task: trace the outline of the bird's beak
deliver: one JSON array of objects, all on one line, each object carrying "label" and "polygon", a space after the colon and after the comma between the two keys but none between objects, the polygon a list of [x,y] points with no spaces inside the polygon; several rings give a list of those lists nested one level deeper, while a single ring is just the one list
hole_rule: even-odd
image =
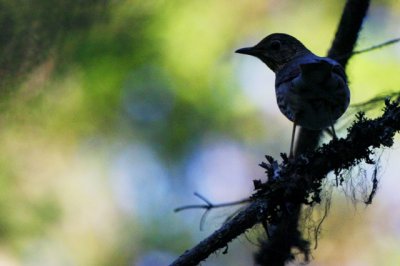
[{"label": "bird's beak", "polygon": [[257,56],[259,53],[258,49],[257,49],[253,47],[245,47],[247,48],[242,48],[235,51],[235,53],[245,54],[255,56]]}]

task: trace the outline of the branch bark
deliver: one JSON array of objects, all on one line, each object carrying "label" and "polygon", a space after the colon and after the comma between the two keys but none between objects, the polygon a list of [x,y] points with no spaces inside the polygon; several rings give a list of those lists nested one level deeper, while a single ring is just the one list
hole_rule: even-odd
[{"label": "branch bark", "polygon": [[[370,157],[373,153],[373,148],[378,148],[382,146],[389,147],[393,145],[393,138],[396,132],[400,131],[400,110],[399,101],[391,102],[385,100],[386,107],[382,116],[373,120],[366,119],[363,114],[359,114],[356,121],[348,130],[348,136],[344,139],[334,140],[313,152],[309,152],[291,160],[284,157],[280,166],[272,157],[267,157],[268,162],[260,165],[267,169],[268,181],[264,183],[255,182],[256,190],[252,197],[254,201],[247,207],[236,215],[218,230],[197,245],[180,256],[171,266],[185,265],[197,265],[211,254],[224,247],[233,239],[258,223],[272,222],[287,204],[314,204],[320,201],[319,193],[321,189],[321,183],[329,172],[333,171],[337,173],[359,163],[361,161],[372,162]],[[276,265],[273,261],[269,265]]]},{"label": "branch bark", "polygon": [[229,242],[255,225],[265,220],[268,207],[268,203],[266,199],[260,198],[251,203],[246,209],[240,212],[216,231],[193,248],[186,251],[175,261],[170,266],[178,266],[196,265],[207,258],[212,253],[227,246]]}]

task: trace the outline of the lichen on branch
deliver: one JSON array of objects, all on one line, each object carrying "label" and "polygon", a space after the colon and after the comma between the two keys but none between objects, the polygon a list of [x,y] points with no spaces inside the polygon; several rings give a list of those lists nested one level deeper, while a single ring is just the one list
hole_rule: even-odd
[{"label": "lichen on branch", "polygon": [[[393,138],[396,132],[400,131],[400,100],[391,101],[386,98],[382,116],[374,119],[367,119],[363,113],[358,114],[355,121],[348,130],[347,138],[341,139],[335,139],[314,151],[300,155],[294,159],[288,159],[286,155],[282,153],[282,162],[278,163],[274,158],[266,155],[267,161],[260,164],[266,171],[268,179],[264,182],[258,180],[254,181],[255,191],[251,197],[252,202],[228,221],[219,229],[192,249],[186,252],[170,265],[196,265],[205,259],[214,252],[227,246],[229,242],[257,224],[278,224],[283,217],[282,213],[290,211],[290,205],[300,203],[310,205],[321,203],[322,183],[329,172],[339,173],[356,165],[363,161],[373,163],[371,158],[374,153],[374,149],[382,147],[391,147],[393,143]],[[299,243],[299,249],[305,248],[302,252],[307,253],[307,243]],[[374,190],[371,196],[375,195],[377,184],[373,184]]]}]

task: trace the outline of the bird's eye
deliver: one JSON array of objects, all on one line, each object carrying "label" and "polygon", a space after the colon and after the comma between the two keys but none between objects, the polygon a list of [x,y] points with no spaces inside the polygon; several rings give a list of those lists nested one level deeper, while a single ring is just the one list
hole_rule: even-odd
[{"label": "bird's eye", "polygon": [[270,49],[275,51],[279,51],[281,47],[281,42],[279,40],[275,40],[271,42],[269,46]]}]

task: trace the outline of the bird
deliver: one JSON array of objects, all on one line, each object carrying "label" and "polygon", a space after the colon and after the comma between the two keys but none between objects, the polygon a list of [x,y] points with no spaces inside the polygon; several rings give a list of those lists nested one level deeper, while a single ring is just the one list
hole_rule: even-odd
[{"label": "bird", "polygon": [[321,57],[316,55],[304,46],[299,40],[292,36],[284,33],[274,33],[267,36],[254,46],[242,48],[235,51],[237,53],[254,56],[259,59],[269,67],[275,74],[275,90],[277,103],[280,110],[289,120],[293,122],[292,134],[289,158],[293,158],[293,145],[297,125],[312,130],[321,130],[330,128],[334,139],[337,139],[334,127],[336,120],[341,117],[349,106],[350,98],[350,91],[348,85],[348,80],[344,68],[336,61],[328,57]]}]

